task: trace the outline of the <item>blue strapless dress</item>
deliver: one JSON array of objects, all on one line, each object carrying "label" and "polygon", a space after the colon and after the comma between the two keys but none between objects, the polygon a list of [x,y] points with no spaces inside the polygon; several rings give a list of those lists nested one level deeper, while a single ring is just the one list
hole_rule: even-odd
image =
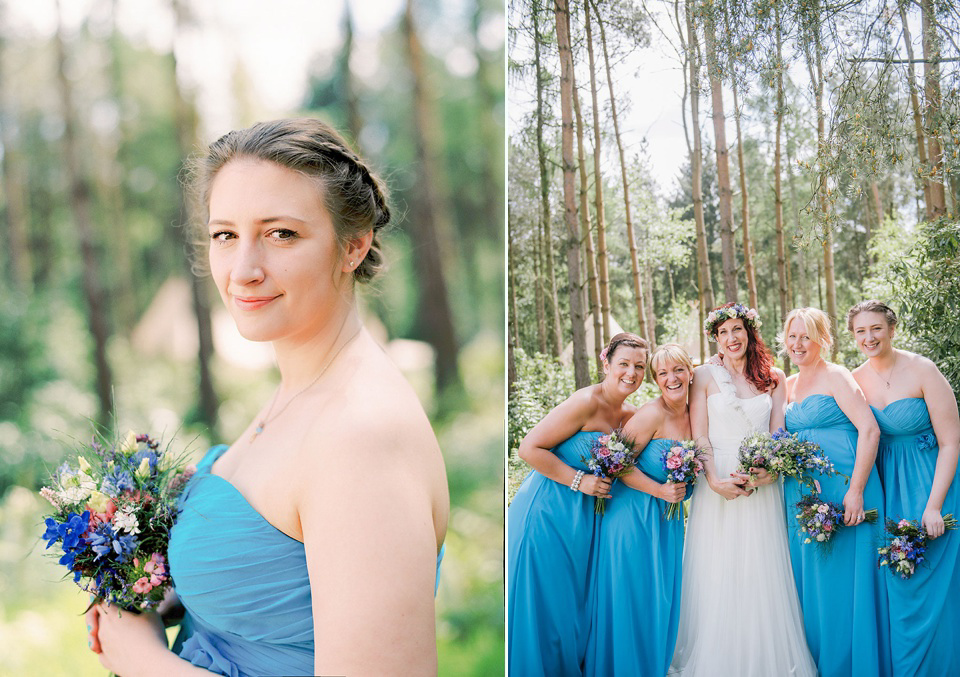
[{"label": "blue strapless dress", "polygon": [[[611,491],[612,498],[600,523],[594,570],[593,619],[588,642],[585,666],[585,675],[661,676],[667,673],[675,648],[679,620],[684,523],[682,519],[665,520],[662,516],[669,503],[616,481]],[[636,467],[657,482],[665,483],[667,479],[660,456],[672,443],[670,439],[654,439],[641,451]],[[692,487],[686,491],[689,498]]]},{"label": "blue strapless dress", "polygon": [[[590,618],[589,584],[591,573],[591,560],[599,518],[594,513],[594,499],[532,471],[523,482],[508,510],[508,673],[520,677],[562,677],[582,675]],[[552,450],[562,461],[577,469],[588,470],[581,459],[603,433],[580,431]]]},{"label": "blue strapless dress", "polygon": [[314,639],[311,595],[304,544],[277,529],[258,513],[229,481],[209,472],[214,462],[229,448],[224,444],[212,448],[201,460],[181,499],[181,512],[171,533],[169,552],[170,569],[178,596],[188,612],[175,647],[181,658],[217,674],[241,677],[269,674],[314,675]]},{"label": "blue strapless dress", "polygon": [[[885,577],[890,575],[877,567],[877,548],[883,534],[884,510],[882,489],[876,467],[870,473],[864,493],[864,509],[878,509],[878,522],[841,528],[832,538],[829,551],[822,552],[815,544],[804,544],[798,528],[794,506],[801,496],[801,483],[791,478],[785,478],[783,486],[792,565],[803,617],[808,645],[822,677],[890,675],[890,646]],[[833,463],[836,471],[850,477],[853,471],[858,434],[833,397],[817,394],[788,405],[786,412],[786,428],[803,439],[817,443]],[[816,473],[824,499],[841,505],[849,486],[842,476],[829,477]]]},{"label": "blue strapless dress", "polygon": [[[894,674],[916,676],[960,675],[960,645],[956,642],[960,632],[960,533],[948,530],[942,537],[928,542],[924,561],[909,580],[903,580],[884,570],[889,599]],[[921,398],[907,398],[891,402],[886,408],[873,410],[881,430],[878,464],[884,490],[887,518],[919,520],[922,516],[932,485],[939,449],[925,401]],[[956,474],[942,506],[941,514],[960,517],[960,497]]]}]

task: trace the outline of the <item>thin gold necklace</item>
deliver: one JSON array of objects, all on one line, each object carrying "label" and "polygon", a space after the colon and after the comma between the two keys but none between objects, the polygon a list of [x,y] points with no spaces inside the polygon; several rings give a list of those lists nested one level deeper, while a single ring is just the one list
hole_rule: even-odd
[{"label": "thin gold necklace", "polygon": [[[330,358],[324,365],[318,375],[306,386],[289,399],[280,410],[271,416],[272,410],[279,395],[279,387],[267,411],[263,418],[261,418],[250,438],[250,444],[262,433],[266,425],[280,416],[291,403],[301,395],[315,385],[342,350],[361,332],[362,324],[333,354]],[[342,330],[342,325],[337,337]]]},{"label": "thin gold necklace", "polygon": [[898,355],[895,351],[895,356],[894,360],[887,377],[883,377],[873,366],[869,358],[867,363],[874,372],[879,378],[885,382],[887,390],[891,388],[890,378],[896,366]]}]

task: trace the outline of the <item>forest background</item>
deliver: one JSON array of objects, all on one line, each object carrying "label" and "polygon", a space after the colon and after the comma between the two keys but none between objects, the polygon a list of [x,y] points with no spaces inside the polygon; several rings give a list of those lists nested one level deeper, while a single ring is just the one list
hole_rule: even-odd
[{"label": "forest background", "polygon": [[[659,344],[676,340],[699,362],[716,349],[704,340],[701,328],[706,311],[736,299],[758,309],[763,320],[762,335],[771,348],[787,311],[798,306],[818,306],[832,317],[836,339],[832,359],[851,368],[864,361],[846,331],[846,310],[860,300],[879,297],[901,314],[896,344],[932,358],[960,394],[960,101],[959,97],[960,7],[942,0],[511,0],[508,6],[508,72],[511,127],[508,134],[508,454],[510,499],[529,468],[515,456],[518,443],[531,427],[575,389],[600,379],[599,350],[619,326]],[[664,144],[644,137],[644,112],[678,90],[682,140],[672,151],[681,158],[676,176],[662,176]],[[645,86],[660,66],[653,53],[671,55],[674,89]],[[634,398],[637,403],[657,393],[648,381]],[[779,363],[789,375],[790,361],[781,357]]]},{"label": "forest background", "polygon": [[222,309],[210,279],[190,272],[187,227],[195,216],[178,180],[185,159],[227,131],[265,119],[314,114],[336,125],[383,174],[392,192],[394,224],[385,241],[390,271],[360,299],[367,322],[415,386],[439,435],[450,481],[452,513],[438,598],[438,643],[441,674],[492,675],[503,671],[502,543],[503,427],[504,6],[495,0],[389,0],[323,3],[281,0],[265,11],[260,3],[102,0],[22,2],[0,1],[0,120],[2,159],[0,289],[0,675],[100,675],[103,669],[87,645],[82,614],[87,600],[41,547],[43,506],[36,492],[65,454],[90,440],[95,422],[114,434],[130,429],[162,436],[199,457],[212,443],[234,439],[270,394],[278,379],[269,349],[242,341]]}]

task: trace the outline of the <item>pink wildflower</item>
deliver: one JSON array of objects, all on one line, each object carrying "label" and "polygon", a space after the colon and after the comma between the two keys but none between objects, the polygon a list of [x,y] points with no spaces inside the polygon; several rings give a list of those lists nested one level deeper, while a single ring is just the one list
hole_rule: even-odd
[{"label": "pink wildflower", "polygon": [[149,579],[145,577],[142,577],[134,583],[132,587],[134,592],[140,594],[145,594],[151,591],[154,586]]}]

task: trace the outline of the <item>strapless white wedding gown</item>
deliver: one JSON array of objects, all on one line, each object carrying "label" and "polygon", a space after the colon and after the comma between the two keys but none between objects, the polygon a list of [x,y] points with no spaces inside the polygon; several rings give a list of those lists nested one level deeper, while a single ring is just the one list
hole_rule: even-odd
[{"label": "strapless white wedding gown", "polygon": [[[754,494],[727,501],[703,482],[697,484],[692,497],[683,555],[681,607],[677,643],[669,674],[690,677],[724,676],[753,677],[816,676],[816,667],[808,649],[792,571],[785,525],[785,512],[780,481],[759,488]],[[736,469],[738,449],[743,438],[752,431],[768,430],[772,401],[769,394],[741,400],[725,368],[711,365],[708,369],[721,391],[708,397],[709,437],[717,475],[724,478]]]}]

